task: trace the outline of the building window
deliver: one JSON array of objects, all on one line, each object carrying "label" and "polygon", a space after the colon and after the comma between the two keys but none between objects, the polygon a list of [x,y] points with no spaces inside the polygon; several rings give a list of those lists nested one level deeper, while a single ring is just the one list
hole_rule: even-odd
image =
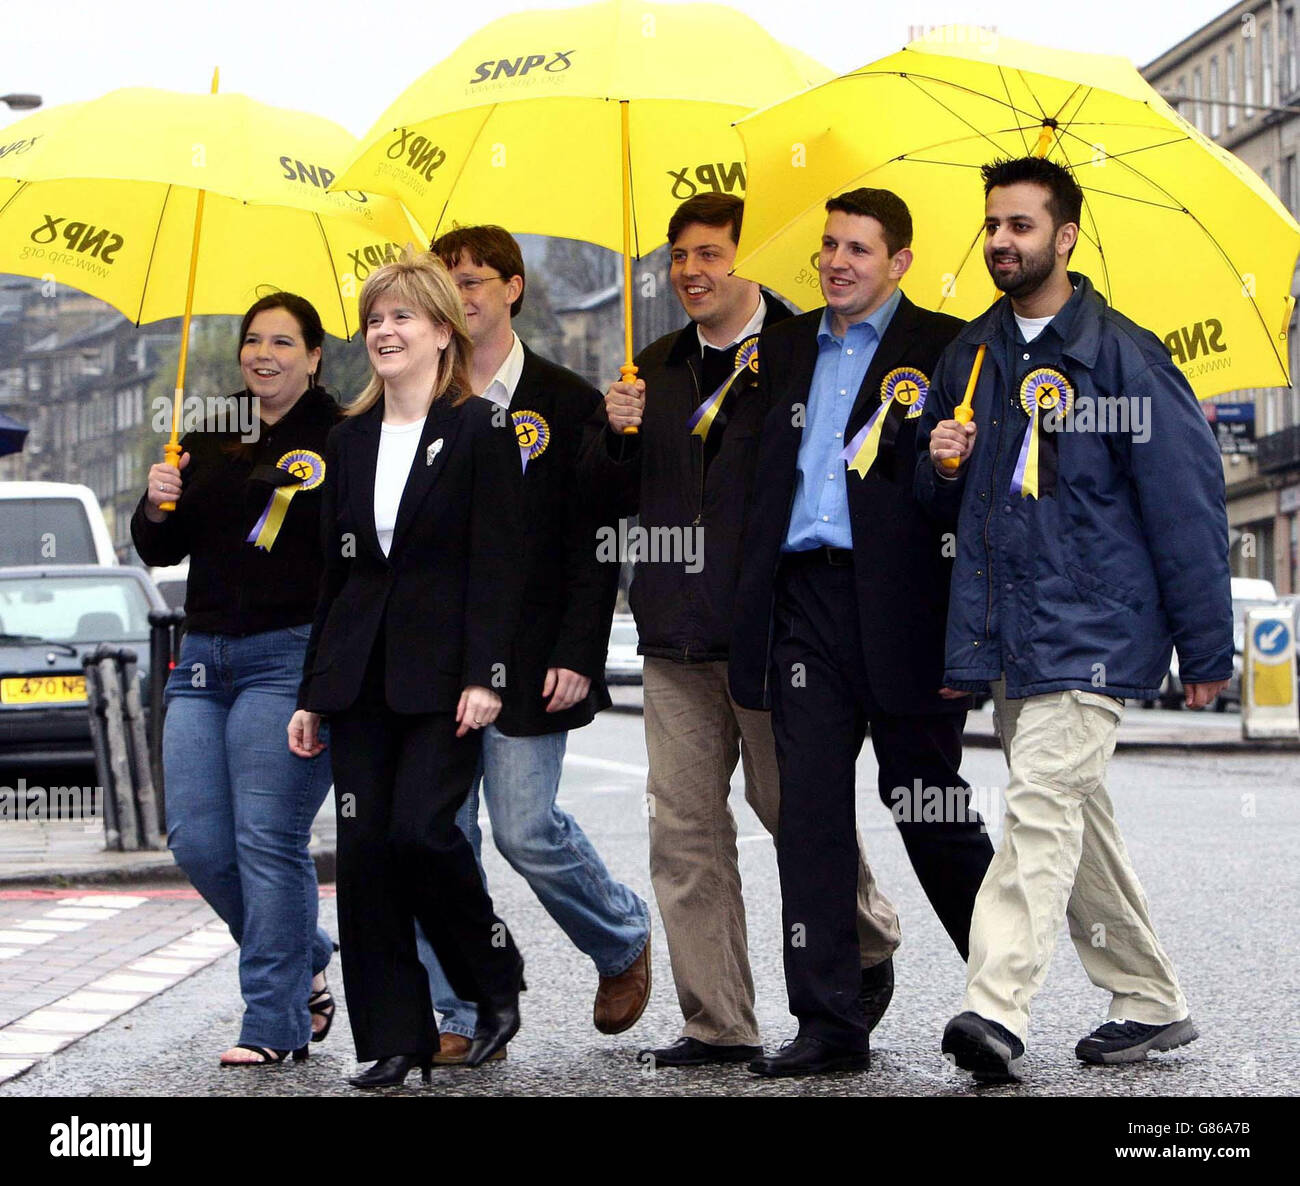
[{"label": "building window", "polygon": [[1271,166],[1265,166],[1262,171],[1261,177],[1270,190],[1275,190],[1273,182],[1273,171]]},{"label": "building window", "polygon": [[1243,60],[1244,114],[1246,118],[1251,118],[1254,113],[1254,42],[1252,37],[1243,37]]},{"label": "building window", "polygon": [[1218,57],[1212,57],[1209,66],[1209,128],[1211,136],[1218,137],[1222,130],[1222,114]]},{"label": "building window", "polygon": [[1300,199],[1300,193],[1297,193],[1297,179],[1296,156],[1293,154],[1286,157],[1282,163],[1280,196],[1284,205],[1294,214],[1297,208],[1297,203]]},{"label": "building window", "polygon": [[1230,45],[1226,50],[1226,78],[1227,94],[1226,125],[1229,130],[1236,126],[1238,115],[1236,104],[1238,97],[1237,64],[1235,47]]},{"label": "building window", "polygon": [[1198,131],[1204,131],[1202,96],[1203,98],[1202,75],[1201,67],[1196,67],[1193,71],[1191,117],[1191,121],[1196,127]]},{"label": "building window", "polygon": [[1261,106],[1266,107],[1273,103],[1273,55],[1271,27],[1266,23],[1262,28],[1261,39]]},{"label": "building window", "polygon": [[1282,41],[1283,64],[1282,69],[1282,87],[1288,96],[1295,91],[1298,82],[1295,31],[1294,8],[1288,8],[1283,16]]}]

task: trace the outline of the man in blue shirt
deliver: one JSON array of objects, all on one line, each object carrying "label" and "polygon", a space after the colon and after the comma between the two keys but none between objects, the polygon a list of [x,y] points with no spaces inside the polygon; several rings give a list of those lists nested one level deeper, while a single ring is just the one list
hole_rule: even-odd
[{"label": "man in blue shirt", "polygon": [[[1056,937],[1065,921],[1089,979],[1111,994],[1109,1019],[1075,1047],[1079,1060],[1103,1064],[1132,1062],[1197,1038],[1173,965],[1156,937],[1145,897],[1126,851],[1103,780],[1126,697],[1154,698],[1176,645],[1189,708],[1211,703],[1232,673],[1233,645],[1224,485],[1218,449],[1193,392],[1157,337],[1110,308],[1084,275],[1066,270],[1082,217],[1082,193],[1072,174],[1056,162],[1029,157],[985,165],[985,263],[1004,298],[963,330],[942,357],[917,439],[916,492],[933,513],[956,523],[956,556],[944,671],[947,695],[990,689],[1009,770],[1004,838],[975,903],[965,1001],[942,1037],[943,1054],[982,1081],[1018,1081],[1028,1033],[1029,1004],[1047,974]],[[974,368],[973,423],[953,416]]]},{"label": "man in blue shirt", "polygon": [[911,216],[903,200],[887,190],[858,189],[829,200],[818,270],[826,307],[765,329],[759,343],[759,394],[767,404],[753,489],[747,512],[729,672],[733,698],[746,708],[770,708],[782,782],[777,848],[783,898],[785,971],[791,1011],[800,1023],[796,1041],[749,1064],[757,1074],[780,1076],[869,1067],[868,1025],[856,998],[868,973],[892,983],[892,960],[860,973],[853,925],[856,867],[855,764],[869,725],[879,767],[878,792],[896,820],[918,878],[959,953],[965,957],[972,905],[993,851],[958,770],[966,703],[939,696],[951,552],[938,525],[923,513],[912,495],[916,427],[938,356],[962,324],[953,318],[917,308],[898,289],[911,261]]}]

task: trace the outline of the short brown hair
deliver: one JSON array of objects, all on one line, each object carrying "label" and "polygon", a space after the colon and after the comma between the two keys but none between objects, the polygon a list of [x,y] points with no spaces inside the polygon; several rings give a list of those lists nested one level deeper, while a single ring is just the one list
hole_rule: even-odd
[{"label": "short brown hair", "polygon": [[509,232],[499,225],[484,224],[471,226],[458,226],[438,237],[430,247],[450,271],[459,264],[462,254],[467,254],[475,266],[493,268],[507,281],[515,275],[521,279],[521,295],[511,304],[511,317],[516,316],[522,308],[526,283],[525,267],[518,243]]},{"label": "short brown hair", "polygon": [[[468,372],[473,349],[466,325],[463,307],[453,281],[440,259],[431,252],[415,253],[408,248],[399,260],[376,269],[366,280],[359,298],[360,321],[363,333],[370,314],[379,299],[390,294],[424,313],[437,325],[449,327],[452,335],[440,361],[437,383],[433,395],[434,401],[452,391],[453,404],[460,404],[473,395]],[[384,395],[384,383],[372,369],[370,381],[357,399],[344,408],[345,415],[354,416],[371,409]]]},{"label": "short brown hair", "polygon": [[885,243],[890,256],[911,245],[913,232],[911,215],[906,203],[892,191],[862,187],[849,191],[828,200],[825,204],[826,213],[837,211],[847,214],[874,218],[881,224]]},{"label": "short brown hair", "polygon": [[717,228],[729,226],[733,243],[739,243],[744,205],[743,200],[731,194],[704,193],[689,198],[680,205],[670,219],[667,231],[668,244],[672,245],[688,225],[699,224]]}]

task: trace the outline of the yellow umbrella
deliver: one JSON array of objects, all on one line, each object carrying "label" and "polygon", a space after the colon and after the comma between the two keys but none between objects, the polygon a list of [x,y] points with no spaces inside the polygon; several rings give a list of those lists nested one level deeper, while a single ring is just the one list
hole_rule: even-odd
[{"label": "yellow umbrella", "polygon": [[0,131],[0,271],[65,283],[106,301],[138,325],[181,315],[184,310],[197,208],[204,192],[203,235],[193,298],[195,314],[239,313],[272,288],[297,292],[316,304],[328,332],[347,339],[356,329],[355,294],[368,272],[420,234],[398,202],[377,195],[326,191],[357,143],[345,129],[317,116],[266,106],[239,94],[188,94],[140,88],[115,91],[94,101],[64,105],[36,113]]},{"label": "yellow umbrella", "polygon": [[982,261],[982,164],[994,158],[1038,153],[1069,167],[1084,192],[1081,238],[1071,261],[1117,309],[1159,334],[1200,398],[1243,387],[1289,385],[1286,339],[1292,310],[1291,283],[1300,240],[1300,227],[1256,174],[1181,118],[1124,59],[1051,49],[951,28],[912,43],[901,51],[740,121],[752,186],[735,267],[739,274],[761,281],[805,306],[820,303],[816,263],[827,197],[860,186],[890,189],[907,201],[913,215],[915,260],[902,285],[916,303],[970,319],[998,296]]},{"label": "yellow umbrella", "polygon": [[740,142],[730,123],[743,114],[830,76],[828,71],[801,53],[777,42],[750,18],[721,5],[607,1],[578,8],[523,12],[492,21],[404,91],[363,138],[361,151],[336,183],[399,197],[434,237],[458,223],[499,223],[515,231],[585,240],[624,253],[625,352],[631,362],[631,260],[664,242],[667,221],[682,200],[702,192],[746,194],[746,173]]},{"label": "yellow umbrella", "polygon": [[116,90],[95,101],[54,107],[7,127],[0,150],[0,271],[51,280],[80,289],[109,303],[138,324],[183,315],[171,437],[164,451],[168,462],[176,464],[191,314],[238,313],[270,290],[295,291],[315,304],[327,332],[346,339],[354,332],[356,287],[371,270],[423,236],[397,201],[359,192],[326,192],[341,165],[357,142],[345,129],[313,115],[269,107],[237,94],[218,94],[216,73],[209,96],[140,88]]}]

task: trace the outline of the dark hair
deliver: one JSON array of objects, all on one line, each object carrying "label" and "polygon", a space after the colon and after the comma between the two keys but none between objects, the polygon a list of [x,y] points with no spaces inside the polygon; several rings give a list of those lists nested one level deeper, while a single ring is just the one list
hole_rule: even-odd
[{"label": "dark hair", "polygon": [[525,267],[518,243],[509,232],[499,225],[484,224],[472,226],[458,226],[435,239],[430,248],[438,256],[449,271],[459,264],[462,254],[467,254],[476,266],[494,268],[506,281],[517,275],[522,281],[520,296],[510,305],[512,318],[522,310],[526,280]]},{"label": "dark hair", "polygon": [[873,218],[881,224],[884,240],[890,257],[911,244],[913,232],[911,215],[906,203],[891,191],[885,189],[857,188],[831,198],[825,204],[826,213],[838,211],[848,214]]},{"label": "dark hair", "polygon": [[[243,315],[238,338],[237,361],[242,353],[243,343],[253,320],[260,312],[276,309],[283,309],[293,316],[298,324],[307,351],[322,348],[325,334],[319,314],[312,304],[304,298],[289,292],[275,292],[258,299]],[[311,388],[322,384],[323,352],[322,358],[310,380]]]},{"label": "dark hair", "polygon": [[673,214],[667,227],[667,240],[671,246],[688,225],[698,224],[716,228],[729,226],[733,243],[739,243],[744,207],[743,200],[731,194],[704,193],[694,196],[684,201]]},{"label": "dark hair", "polygon": [[1067,223],[1080,224],[1083,198],[1082,191],[1071,172],[1058,163],[1039,157],[1028,156],[1014,159],[999,159],[983,165],[981,169],[986,199],[993,188],[1022,183],[1036,184],[1048,190],[1047,209],[1053,220],[1054,231]]}]

